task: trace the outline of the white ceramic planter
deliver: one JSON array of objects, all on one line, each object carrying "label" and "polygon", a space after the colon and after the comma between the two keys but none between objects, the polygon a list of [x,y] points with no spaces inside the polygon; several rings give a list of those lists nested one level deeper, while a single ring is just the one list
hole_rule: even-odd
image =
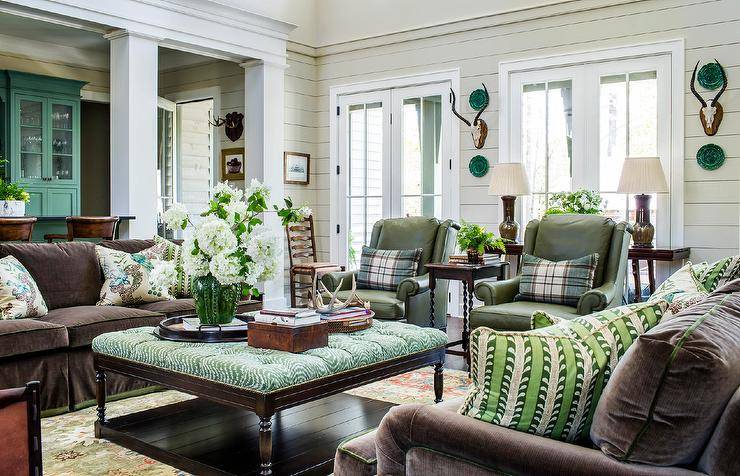
[{"label": "white ceramic planter", "polygon": [[25,202],[21,200],[0,200],[0,217],[21,217],[25,215]]}]

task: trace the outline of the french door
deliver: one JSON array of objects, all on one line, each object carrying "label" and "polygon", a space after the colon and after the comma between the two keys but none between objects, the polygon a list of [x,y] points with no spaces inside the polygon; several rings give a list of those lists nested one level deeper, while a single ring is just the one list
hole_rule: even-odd
[{"label": "french door", "polygon": [[332,198],[337,200],[339,222],[337,228],[339,254],[336,259],[350,268],[358,267],[362,245],[370,243],[373,225],[380,219],[389,217],[420,216],[451,218],[456,216],[452,196],[458,190],[453,176],[453,163],[450,147],[451,115],[448,103],[450,82],[437,83],[340,96],[338,103],[338,188]]}]

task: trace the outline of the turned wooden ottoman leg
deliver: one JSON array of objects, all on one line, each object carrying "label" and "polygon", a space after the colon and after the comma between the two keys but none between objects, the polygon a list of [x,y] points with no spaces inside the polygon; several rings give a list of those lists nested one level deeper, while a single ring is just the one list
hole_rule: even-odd
[{"label": "turned wooden ottoman leg", "polygon": [[259,433],[259,449],[261,465],[260,475],[272,475],[272,464],[271,460],[272,456],[272,434],[271,436],[272,415],[265,417],[260,416]]},{"label": "turned wooden ottoman leg", "polygon": [[439,403],[442,402],[443,392],[443,362],[439,362],[434,365],[434,383],[435,403]]},{"label": "turned wooden ottoman leg", "polygon": [[104,369],[96,369],[96,385],[97,415],[97,420],[95,424],[95,434],[96,438],[101,438],[101,428],[106,422],[105,412],[106,410],[106,375]]}]

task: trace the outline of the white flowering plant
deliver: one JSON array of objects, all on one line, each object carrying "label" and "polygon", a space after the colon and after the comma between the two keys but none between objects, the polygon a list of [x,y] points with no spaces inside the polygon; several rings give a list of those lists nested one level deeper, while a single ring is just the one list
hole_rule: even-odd
[{"label": "white flowering plant", "polygon": [[603,199],[597,191],[584,189],[580,189],[574,192],[565,192],[555,193],[550,196],[547,209],[545,210],[544,215],[561,214],[601,214],[603,211]]},{"label": "white flowering plant", "polygon": [[[164,222],[171,229],[185,229],[190,226],[194,229],[192,235],[183,242],[182,271],[194,278],[211,275],[222,285],[241,285],[243,294],[260,295],[255,284],[271,279],[281,264],[282,242],[262,221],[261,216],[268,211],[269,188],[254,178],[244,192],[224,182],[214,186],[208,209],[199,215],[204,219],[194,224],[186,207],[178,203],[173,204],[162,216]],[[307,207],[295,208],[290,198],[285,198],[285,207],[272,206],[284,225],[304,220],[312,211]],[[174,263],[161,261],[155,265],[151,278],[157,284],[167,288],[176,281],[177,270]]]}]

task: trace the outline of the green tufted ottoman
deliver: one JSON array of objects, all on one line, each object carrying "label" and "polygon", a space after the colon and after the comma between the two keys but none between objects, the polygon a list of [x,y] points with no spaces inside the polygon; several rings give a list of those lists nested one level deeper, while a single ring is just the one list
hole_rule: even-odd
[{"label": "green tufted ottoman", "polygon": [[[351,334],[330,334],[328,347],[314,349],[298,354],[250,347],[245,343],[200,344],[167,341],[157,338],[151,326],[103,334],[93,340],[98,402],[95,430],[98,438],[110,436],[110,423],[105,416],[106,391],[105,372],[110,371],[141,379],[169,388],[214,401],[250,410],[259,417],[259,436],[260,474],[272,474],[272,418],[277,411],[323,398],[372,382],[433,364],[435,370],[434,379],[435,401],[442,401],[442,372],[447,336],[439,330],[402,323],[376,321],[371,328]],[[136,451],[143,446],[134,444]]]}]

